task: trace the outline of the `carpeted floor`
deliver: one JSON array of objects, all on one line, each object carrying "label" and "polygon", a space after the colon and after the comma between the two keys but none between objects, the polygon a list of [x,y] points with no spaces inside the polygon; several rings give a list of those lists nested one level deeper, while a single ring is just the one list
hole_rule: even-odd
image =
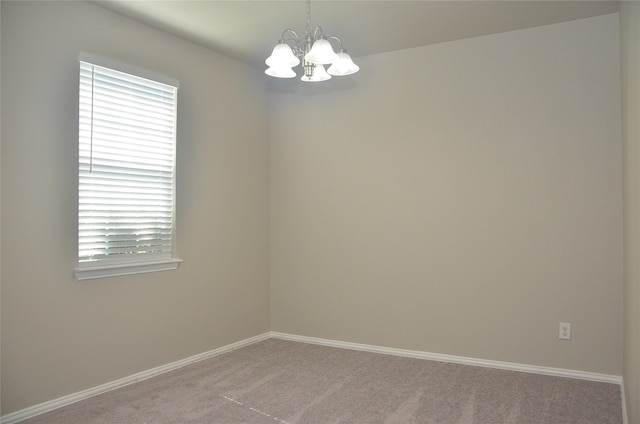
[{"label": "carpeted floor", "polygon": [[269,339],[163,375],[147,380],[23,421],[27,424],[142,424],[187,423],[228,424],[247,423],[266,424],[391,423],[468,424],[622,424],[620,389],[618,385],[384,355],[273,339]]}]

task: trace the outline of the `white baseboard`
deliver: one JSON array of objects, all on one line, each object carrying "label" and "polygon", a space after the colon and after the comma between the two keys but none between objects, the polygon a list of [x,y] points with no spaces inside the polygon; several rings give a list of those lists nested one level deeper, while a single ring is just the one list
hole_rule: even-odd
[{"label": "white baseboard", "polygon": [[626,400],[624,378],[621,378],[621,384],[620,382],[621,390],[621,398],[622,408],[623,420],[623,424],[628,424],[628,416]]},{"label": "white baseboard", "polygon": [[621,385],[622,403],[624,424],[627,424],[625,405],[624,389],[621,376],[610,375],[563,369],[487,360],[392,348],[339,341],[275,332],[269,332],[209,351],[145,371],[117,380],[33,406],[0,417],[0,424],[13,424],[100,394],[178,369],[257,342],[272,338],[333,347],[421,359],[508,370],[563,377],[616,384]]},{"label": "white baseboard", "polygon": [[150,378],[211,358],[266,339],[270,338],[270,332],[259,335],[206,352],[148,370],[82,391],[65,396],[17,411],[0,417],[0,424],[13,424],[71,404],[88,398]]},{"label": "white baseboard", "polygon": [[570,378],[599,382],[611,383],[621,385],[622,381],[621,376],[603,374],[556,368],[488,360],[416,351],[361,344],[294,335],[285,333],[271,332],[270,334],[272,338],[308,343],[340,348],[392,355],[412,358],[438,361],[491,368]]}]

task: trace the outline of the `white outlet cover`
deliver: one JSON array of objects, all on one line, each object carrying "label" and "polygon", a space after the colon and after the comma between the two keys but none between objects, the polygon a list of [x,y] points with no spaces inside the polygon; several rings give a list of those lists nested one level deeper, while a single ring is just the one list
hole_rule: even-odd
[{"label": "white outlet cover", "polygon": [[565,340],[570,340],[571,338],[571,323],[560,323],[559,328],[559,338]]}]

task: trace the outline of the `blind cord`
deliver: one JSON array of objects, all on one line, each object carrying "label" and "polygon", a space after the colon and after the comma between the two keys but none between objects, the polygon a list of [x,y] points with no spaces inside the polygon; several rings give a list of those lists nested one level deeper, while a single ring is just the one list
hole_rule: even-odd
[{"label": "blind cord", "polygon": [[92,173],[93,157],[93,142],[94,128],[93,130],[94,122],[94,84],[95,66],[92,65],[91,70],[92,70],[91,79],[91,115],[90,138],[90,152],[89,163],[90,167],[89,172]]}]

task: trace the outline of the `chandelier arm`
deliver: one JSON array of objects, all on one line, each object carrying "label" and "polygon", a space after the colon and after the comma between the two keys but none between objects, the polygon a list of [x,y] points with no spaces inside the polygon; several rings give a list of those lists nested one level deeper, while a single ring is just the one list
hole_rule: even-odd
[{"label": "chandelier arm", "polygon": [[[281,39],[286,40],[292,40],[294,39],[299,42],[300,39],[296,31],[292,29],[287,28],[282,32]],[[286,35],[287,33],[291,33],[293,34],[295,38],[287,38]]]},{"label": "chandelier arm", "polygon": [[321,26],[316,26],[313,30],[312,34],[314,40],[318,38],[318,31],[320,36],[324,36],[324,34]]},{"label": "chandelier arm", "polygon": [[344,49],[343,45],[341,41],[338,37],[334,36],[328,36],[327,39],[328,40],[334,39],[338,41],[340,47],[340,51],[344,51]]},{"label": "chandelier arm", "polygon": [[[304,51],[301,47],[300,38],[298,34],[295,30],[288,28],[283,31],[281,37],[280,42],[288,44],[291,48],[295,56],[299,56]],[[293,38],[292,36],[287,37],[287,33],[293,34]]]}]

